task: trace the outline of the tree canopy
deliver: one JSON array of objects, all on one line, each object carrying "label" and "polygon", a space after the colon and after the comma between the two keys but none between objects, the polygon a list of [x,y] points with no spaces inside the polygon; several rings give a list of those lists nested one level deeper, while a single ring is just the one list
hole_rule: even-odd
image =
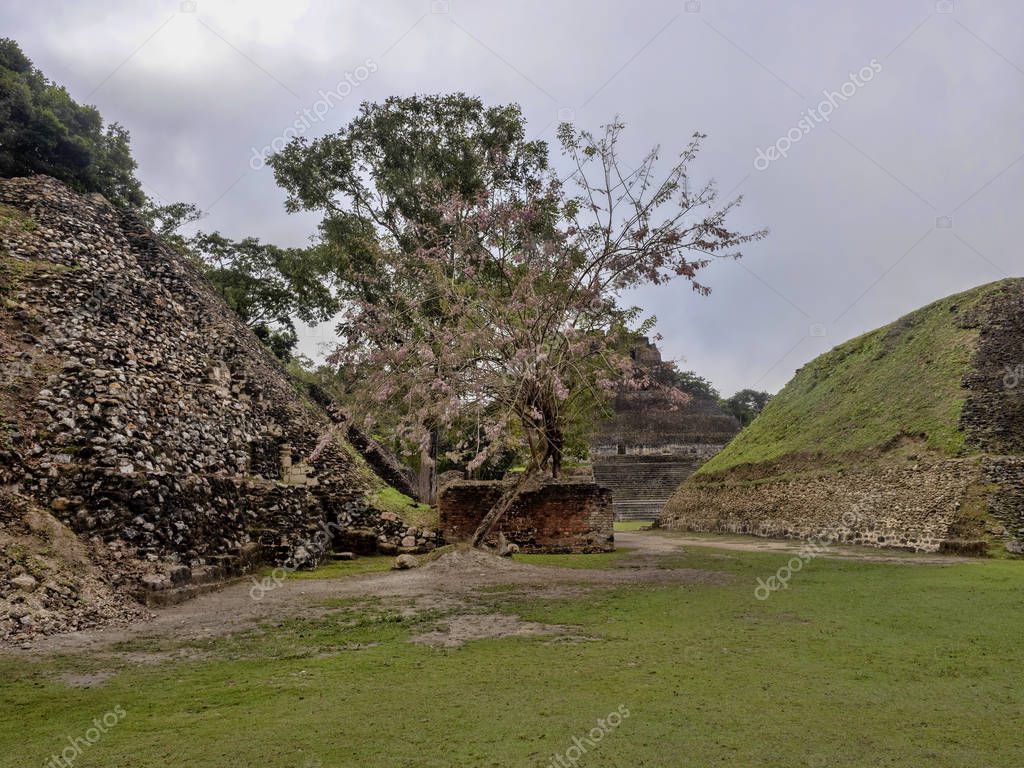
[{"label": "tree canopy", "polygon": [[[517,107],[485,109],[478,100],[459,95],[389,100],[382,105],[364,105],[359,117],[335,136],[312,143],[299,139],[270,161],[294,208],[322,210],[324,243],[354,253],[344,264],[339,348],[332,359],[341,369],[359,373],[353,380],[366,411],[392,413],[402,434],[426,446],[437,429],[451,428],[470,412],[481,422],[485,439],[465,448],[472,468],[513,446],[527,451],[527,475],[547,469],[557,476],[570,433],[635,372],[629,345],[654,322],[620,300],[625,290],[680,278],[706,294],[696,275],[713,257],[737,257],[739,247],[766,234],[731,231],[725,220],[739,199],[719,205],[714,185],[693,186],[687,173],[704,137],[697,133],[666,172],[659,174],[657,147],[632,168],[618,159],[621,124],[615,122],[596,135],[563,124],[557,132],[573,174],[566,185],[548,170],[545,145],[524,142],[525,128]],[[501,133],[502,146],[485,141],[486,114],[515,122]]]},{"label": "tree canopy", "polygon": [[47,79],[32,63],[15,41],[4,37],[0,42],[0,177],[46,174],[61,180],[80,192],[99,192],[117,206],[140,206],[146,201],[140,183],[134,175],[136,164],[131,155],[129,132],[117,123],[106,125],[96,108],[76,103],[64,88]]},{"label": "tree canopy", "polygon": [[205,274],[222,295],[229,306],[280,359],[289,360],[298,339],[294,319],[313,325],[328,320],[338,311],[339,305],[324,277],[330,270],[326,249],[322,247],[298,248],[281,248],[249,237],[236,241],[217,233],[200,232],[187,240],[187,245],[201,262]]},{"label": "tree canopy", "polygon": [[268,160],[278,182],[288,192],[287,209],[321,210],[325,215],[323,230],[325,238],[356,260],[372,256],[373,246],[366,239],[371,228],[381,245],[411,252],[420,246],[426,229],[441,230],[440,209],[454,199],[472,201],[482,194],[500,190],[538,190],[548,163],[548,148],[544,141],[527,141],[521,111],[517,105],[485,107],[480,99],[458,93],[449,95],[391,97],[380,103],[362,103],[358,116],[337,132],[314,140],[299,137]]},{"label": "tree canopy", "polygon": [[726,399],[719,401],[720,406],[726,411],[736,417],[742,426],[746,427],[757,417],[771,399],[772,395],[766,392],[749,389],[743,389]]},{"label": "tree canopy", "polygon": [[693,397],[709,398],[717,402],[720,398],[720,394],[710,381],[700,376],[694,371],[687,371],[679,370],[675,364],[665,364],[654,374],[661,384],[679,389]]}]

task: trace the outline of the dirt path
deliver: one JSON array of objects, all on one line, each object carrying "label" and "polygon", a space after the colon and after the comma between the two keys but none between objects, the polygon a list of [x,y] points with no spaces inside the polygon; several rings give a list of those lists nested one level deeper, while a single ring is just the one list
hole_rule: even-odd
[{"label": "dirt path", "polygon": [[[712,537],[656,531],[616,533],[617,546],[629,553],[608,569],[575,569],[530,565],[474,550],[458,550],[417,569],[338,578],[289,579],[269,591],[253,590],[254,578],[238,582],[178,605],[154,610],[154,619],[127,626],[77,632],[36,639],[27,647],[5,650],[14,654],[67,653],[110,653],[118,644],[152,640],[162,645],[179,644],[235,633],[266,624],[302,616],[315,617],[326,613],[325,602],[347,598],[378,598],[407,611],[439,610],[454,615],[455,639],[443,632],[435,636],[443,645],[458,641],[458,628],[468,637],[487,635],[488,627],[465,617],[467,612],[477,615],[490,594],[488,587],[509,586],[543,599],[581,595],[595,589],[634,584],[726,584],[731,576],[721,572],[682,568],[664,568],[666,557],[681,554],[687,546],[740,551],[798,553],[801,542],[735,537]],[[919,564],[964,562],[960,558],[906,554],[884,554],[860,548],[838,547],[824,557]],[[537,627],[514,626],[509,617],[495,614],[490,624],[507,634],[540,632]],[[152,661],[167,658],[167,653],[154,653]]]},{"label": "dirt path", "polygon": [[[650,555],[664,555],[679,551],[687,547],[700,547],[749,552],[775,552],[797,554],[806,544],[800,540],[770,539],[750,536],[706,535],[679,532],[654,530],[638,532],[619,532],[615,533],[617,545],[632,548],[639,554]],[[950,564],[970,562],[969,558],[863,547],[837,545],[829,547],[829,551],[815,556],[830,559],[855,560],[883,563],[935,564]]]},{"label": "dirt path", "polygon": [[323,615],[326,601],[348,598],[381,598],[415,612],[436,609],[454,613],[467,608],[488,594],[486,587],[516,586],[536,597],[556,598],[581,594],[596,588],[643,583],[671,584],[724,583],[730,579],[726,574],[705,570],[656,568],[646,557],[624,559],[619,567],[597,570],[528,565],[475,550],[457,550],[421,568],[340,578],[287,580],[269,591],[255,590],[260,599],[253,599],[253,580],[245,580],[174,606],[154,610],[154,619],[127,626],[77,632],[36,639],[28,647],[10,651],[31,654],[59,652],[102,652],[129,641],[153,640],[187,642],[240,632],[262,624],[298,617]]}]

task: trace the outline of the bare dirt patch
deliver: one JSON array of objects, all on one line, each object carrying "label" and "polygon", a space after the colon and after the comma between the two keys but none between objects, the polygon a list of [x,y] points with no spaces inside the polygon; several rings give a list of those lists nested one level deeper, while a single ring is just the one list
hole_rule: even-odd
[{"label": "bare dirt patch", "polygon": [[539,636],[578,636],[578,628],[559,625],[550,625],[522,620],[517,616],[505,614],[461,614],[445,619],[446,627],[411,638],[413,643],[445,647],[459,647],[471,640],[497,638]]},{"label": "bare dirt patch", "polygon": [[[175,606],[155,610],[153,619],[128,626],[78,632],[35,639],[25,650],[12,649],[11,653],[88,652],[100,655],[118,654],[117,644],[155,641],[161,648],[156,655],[162,655],[166,646],[235,634],[261,625],[299,617],[316,618],[330,611],[329,602],[341,599],[377,599],[410,615],[432,610],[457,616],[485,610],[497,595],[528,594],[531,598],[556,599],[581,596],[598,589],[637,584],[726,584],[731,578],[725,573],[692,569],[667,569],[658,567],[656,554],[679,550],[671,542],[646,542],[636,558],[628,557],[608,569],[575,569],[527,564],[479,550],[459,549],[413,570],[370,574],[339,579],[286,580],[276,589],[260,593],[262,599],[254,600],[250,594],[251,583],[243,581]],[[633,537],[622,534],[629,548],[634,546]],[[487,632],[503,626],[498,618]]]},{"label": "bare dirt patch", "polygon": [[[521,630],[494,612],[495,599],[523,594],[535,599],[559,599],[583,597],[596,590],[642,584],[663,586],[697,584],[726,584],[733,578],[727,573],[706,570],[663,567],[669,557],[680,555],[686,547],[705,547],[735,551],[798,553],[802,542],[718,536],[711,537],[657,531],[616,533],[617,545],[629,554],[603,570],[531,565],[478,550],[458,549],[413,570],[337,578],[289,580],[253,600],[250,581],[242,581],[176,606],[156,610],[152,620],[136,622],[130,626],[83,631],[35,639],[25,650],[11,649],[9,653],[90,652],[102,657],[116,657],[131,663],[140,651],[119,651],[117,644],[154,642],[160,649],[146,655],[160,661],[181,651],[167,648],[240,632],[292,618],[316,618],[331,612],[330,601],[350,599],[376,599],[408,616],[433,611],[459,618],[472,614],[476,619],[461,618],[442,643],[464,634],[468,640],[475,632],[491,637]],[[966,562],[961,558],[837,546],[823,557],[912,564],[946,564]],[[544,631],[566,640],[565,628]],[[523,631],[541,631],[536,626]],[[491,613],[489,620],[478,615]]]},{"label": "bare dirt patch", "polygon": [[65,673],[60,676],[60,680],[69,687],[78,688],[86,688],[103,685],[114,675],[114,671],[104,670],[102,671],[87,673]]},{"label": "bare dirt patch", "polygon": [[[747,552],[775,552],[798,554],[805,545],[802,540],[777,539],[737,536],[691,534],[672,531],[656,530],[649,533],[624,532],[616,534],[616,542],[634,548],[641,554],[654,555],[677,552],[688,546]],[[815,556],[827,559],[854,560],[882,563],[932,564],[957,564],[971,561],[962,557],[853,546],[835,545],[828,550]]]}]

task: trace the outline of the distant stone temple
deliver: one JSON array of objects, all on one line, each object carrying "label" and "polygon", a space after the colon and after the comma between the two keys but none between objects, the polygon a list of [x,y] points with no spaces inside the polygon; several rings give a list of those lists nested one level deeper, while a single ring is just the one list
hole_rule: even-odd
[{"label": "distant stone temple", "polygon": [[[740,426],[736,418],[722,410],[712,397],[692,394],[688,403],[680,406],[664,387],[622,388],[616,396],[613,407],[614,415],[601,426],[592,441],[591,452],[595,482],[612,490],[613,508],[615,520],[655,520],[678,485],[716,453],[739,432]],[[642,345],[632,351],[639,370],[658,372],[667,368],[657,347],[645,338]]]}]

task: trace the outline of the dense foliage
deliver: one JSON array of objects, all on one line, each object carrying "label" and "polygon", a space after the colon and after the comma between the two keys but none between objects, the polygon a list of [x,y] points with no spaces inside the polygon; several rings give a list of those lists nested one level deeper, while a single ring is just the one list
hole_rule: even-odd
[{"label": "dense foliage", "polygon": [[742,427],[746,427],[758,416],[772,398],[772,394],[747,388],[739,391],[730,397],[719,401],[720,407],[737,418]]},{"label": "dense foliage", "polygon": [[[367,410],[393,414],[402,433],[425,448],[472,413],[486,439],[464,447],[471,469],[512,448],[526,452],[526,476],[546,470],[557,476],[571,435],[617,387],[635,375],[628,348],[650,325],[639,308],[620,303],[623,291],[682,278],[701,294],[708,291],[695,278],[712,257],[737,256],[739,246],[763,237],[765,232],[739,233],[726,227],[726,218],[739,199],[719,206],[713,183],[694,188],[687,174],[703,137],[696,134],[673,166],[659,175],[657,148],[631,167],[618,160],[621,125],[613,122],[599,136],[564,125],[559,130],[560,144],[574,172],[567,186],[548,170],[544,145],[524,142],[525,129],[517,108],[484,109],[478,100],[460,95],[391,100],[382,105],[364,105],[360,117],[336,135],[310,143],[300,138],[270,161],[280,182],[288,190],[290,207],[323,211],[323,243],[351,254],[340,277],[343,297],[340,343],[334,359],[342,371],[358,372],[357,389]],[[497,114],[506,122],[497,146],[486,116]],[[711,388],[693,377],[688,386]]]},{"label": "dense foliage", "polygon": [[328,268],[327,249],[319,247],[305,248],[281,248],[250,237],[234,241],[217,232],[209,233],[199,232],[187,240],[187,246],[200,260],[205,274],[236,313],[279,358],[289,360],[298,341],[294,322],[296,318],[307,324],[315,324],[330,319],[338,309],[338,303],[324,278]]},{"label": "dense foliage", "polygon": [[32,63],[15,41],[3,37],[0,41],[0,176],[8,177],[43,174],[62,180],[77,191],[102,193],[111,203],[120,206],[141,206],[146,199],[134,174],[136,164],[131,155],[128,131],[115,122],[106,126],[95,107],[77,104],[64,88],[47,79]]},{"label": "dense foliage", "polygon": [[708,398],[716,401],[720,400],[720,395],[711,382],[692,371],[681,371],[673,364],[664,364],[656,374],[660,384],[677,388],[693,397]]}]

